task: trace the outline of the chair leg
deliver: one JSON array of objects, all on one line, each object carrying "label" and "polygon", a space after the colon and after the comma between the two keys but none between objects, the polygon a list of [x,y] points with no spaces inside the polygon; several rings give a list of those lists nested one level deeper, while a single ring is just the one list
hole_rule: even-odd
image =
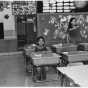
[{"label": "chair leg", "polygon": [[57,71],[58,78],[60,83],[60,86],[63,86],[63,76],[61,72],[59,71]]}]

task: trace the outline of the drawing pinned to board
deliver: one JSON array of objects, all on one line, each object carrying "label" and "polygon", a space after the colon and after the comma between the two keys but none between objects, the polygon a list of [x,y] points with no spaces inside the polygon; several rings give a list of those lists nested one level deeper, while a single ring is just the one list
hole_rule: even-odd
[{"label": "drawing pinned to board", "polygon": [[68,21],[69,22],[72,17],[72,15],[68,15],[67,17]]},{"label": "drawing pinned to board", "polygon": [[43,33],[46,37],[47,36],[50,30],[50,29],[45,28]]},{"label": "drawing pinned to board", "polygon": [[86,22],[88,22],[88,14],[86,17]]},{"label": "drawing pinned to board", "polygon": [[56,39],[58,36],[59,30],[57,28],[54,32],[54,34],[53,38]]},{"label": "drawing pinned to board", "polygon": [[60,22],[64,22],[68,19],[65,17],[64,17],[60,19]]},{"label": "drawing pinned to board", "polygon": [[49,22],[50,24],[54,24],[56,22],[56,18],[54,16],[50,16]]},{"label": "drawing pinned to board", "polygon": [[60,24],[59,21],[56,25],[55,23],[55,27],[59,29],[60,28]]},{"label": "drawing pinned to board", "polygon": [[82,16],[84,15],[79,15],[78,20],[77,18],[77,23],[83,25],[85,21],[84,17]]}]

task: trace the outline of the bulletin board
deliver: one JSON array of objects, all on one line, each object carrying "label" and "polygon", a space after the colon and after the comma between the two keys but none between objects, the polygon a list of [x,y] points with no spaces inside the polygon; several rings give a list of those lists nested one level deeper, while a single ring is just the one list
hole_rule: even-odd
[{"label": "bulletin board", "polygon": [[46,40],[47,44],[60,43],[66,43],[68,42],[67,35],[67,31],[68,25],[70,18],[74,17],[77,18],[77,24],[79,24],[81,29],[80,31],[81,35],[81,42],[88,42],[88,13],[39,13],[41,14],[37,14],[37,24],[38,36],[44,36]]},{"label": "bulletin board", "polygon": [[36,3],[37,2],[33,1],[28,0],[30,1],[27,1],[23,0],[25,1],[21,1],[17,0],[19,1],[14,1],[12,4],[12,14],[15,15],[23,15],[36,14]]}]

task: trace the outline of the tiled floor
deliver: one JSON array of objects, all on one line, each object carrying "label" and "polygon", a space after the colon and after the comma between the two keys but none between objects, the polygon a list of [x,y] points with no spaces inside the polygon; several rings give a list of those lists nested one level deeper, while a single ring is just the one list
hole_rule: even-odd
[{"label": "tiled floor", "polygon": [[[28,75],[25,71],[24,64],[24,57],[20,54],[14,54],[12,55],[0,55],[0,87],[4,86],[4,87],[8,86],[9,87],[14,87],[18,86],[19,88],[19,86],[24,87],[24,86],[29,87],[33,87],[38,86],[36,87],[41,86],[55,86],[59,87],[59,83],[61,82],[57,81],[52,81],[48,82],[36,83],[33,82],[32,79],[31,73],[28,73]],[[50,80],[56,77],[56,74],[48,73],[47,76],[48,80]]]},{"label": "tiled floor", "polygon": [[0,86],[24,86],[25,84],[24,85],[25,81],[25,77],[24,68],[24,63],[22,55],[0,55]]},{"label": "tiled floor", "polygon": [[32,74],[27,75],[29,74],[27,74],[25,82],[25,86],[28,87],[26,86],[39,87],[39,86],[42,87],[40,86],[45,87],[59,87],[60,85],[60,81],[58,79],[57,81],[56,74],[47,74],[47,78],[46,81],[42,82],[39,82],[35,83],[31,80],[32,78],[30,75]]}]

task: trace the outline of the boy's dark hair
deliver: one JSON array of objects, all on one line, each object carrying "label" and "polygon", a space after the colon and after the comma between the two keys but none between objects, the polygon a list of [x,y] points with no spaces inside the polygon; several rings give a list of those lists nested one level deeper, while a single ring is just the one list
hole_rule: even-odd
[{"label": "boy's dark hair", "polygon": [[43,40],[45,44],[45,38],[42,36],[40,36],[36,38],[36,44],[38,45],[39,40],[42,39],[43,39]]}]

